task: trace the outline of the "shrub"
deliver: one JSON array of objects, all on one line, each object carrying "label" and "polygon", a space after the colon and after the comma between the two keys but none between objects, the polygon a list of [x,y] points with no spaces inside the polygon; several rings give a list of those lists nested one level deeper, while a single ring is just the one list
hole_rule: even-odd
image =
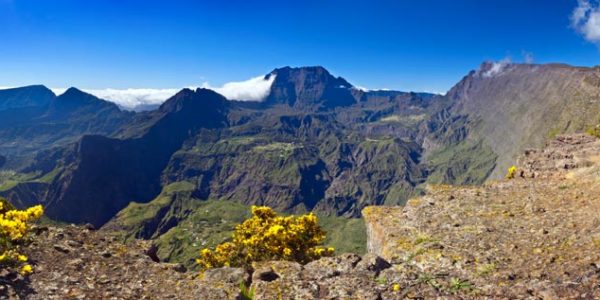
[{"label": "shrub", "polygon": [[200,258],[196,260],[203,270],[225,266],[250,268],[254,261],[283,260],[295,261],[303,264],[324,256],[331,256],[335,249],[322,247],[322,243],[325,238],[325,233],[319,225],[317,217],[311,213],[300,216],[278,216],[271,208],[262,206],[251,206],[252,216],[241,224],[237,225],[232,235],[232,240],[219,245],[213,250],[203,248],[200,252]]},{"label": "shrub", "polygon": [[588,134],[594,136],[598,138],[600,138],[600,125],[597,125],[597,126],[589,128],[586,132]]},{"label": "shrub", "polygon": [[27,264],[28,258],[24,255],[20,253],[20,248],[23,244],[30,229],[30,223],[35,220],[40,218],[43,213],[43,209],[41,205],[34,206],[24,210],[17,210],[5,200],[0,197],[0,268],[14,269],[18,269],[22,275],[26,275],[32,272],[32,266]]},{"label": "shrub", "polygon": [[517,171],[517,167],[513,165],[509,168],[508,169],[506,177],[508,179],[514,179]]}]

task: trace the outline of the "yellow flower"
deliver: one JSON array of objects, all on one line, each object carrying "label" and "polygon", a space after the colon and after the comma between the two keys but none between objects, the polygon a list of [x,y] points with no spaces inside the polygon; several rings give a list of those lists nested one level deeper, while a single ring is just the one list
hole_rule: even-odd
[{"label": "yellow flower", "polygon": [[25,265],[21,268],[20,272],[22,275],[26,275],[32,273],[33,270],[32,269],[31,265],[25,264],[27,265]]},{"label": "yellow flower", "polygon": [[28,260],[27,256],[23,255],[18,255],[18,260],[22,262],[26,262]]},{"label": "yellow flower", "polygon": [[513,165],[509,168],[506,176],[507,179],[514,179],[517,171],[517,167]]},{"label": "yellow flower", "polygon": [[393,287],[393,291],[396,292],[400,291],[401,289],[400,285],[398,284],[394,284]]}]

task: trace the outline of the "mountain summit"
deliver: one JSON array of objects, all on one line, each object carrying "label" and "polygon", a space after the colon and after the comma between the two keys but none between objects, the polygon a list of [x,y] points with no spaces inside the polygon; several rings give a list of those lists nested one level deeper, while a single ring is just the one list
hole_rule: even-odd
[{"label": "mountain summit", "polygon": [[325,68],[318,66],[313,67],[305,67],[295,68],[287,67],[276,69],[264,77],[268,79],[272,76],[276,76],[269,95],[265,101],[267,104],[285,104],[292,107],[300,109],[325,109],[340,106],[347,106],[356,102],[349,89],[353,87],[351,84],[341,77],[333,77]]}]

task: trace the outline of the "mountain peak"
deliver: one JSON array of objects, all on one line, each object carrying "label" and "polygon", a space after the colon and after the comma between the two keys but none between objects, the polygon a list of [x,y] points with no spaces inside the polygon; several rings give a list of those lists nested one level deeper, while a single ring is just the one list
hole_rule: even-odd
[{"label": "mountain peak", "polygon": [[291,67],[287,66],[282,68],[278,68],[269,73],[265,78],[269,79],[272,75],[276,76],[269,95],[265,102],[269,104],[285,104],[299,108],[313,108],[324,109],[339,106],[346,106],[356,102],[349,89],[354,86],[341,77],[334,77],[328,70],[321,66],[299,67]]},{"label": "mountain peak", "polygon": [[316,79],[338,81],[342,85],[349,88],[354,86],[341,77],[334,77],[327,69],[322,66],[310,66],[296,67],[284,66],[286,67],[278,68],[274,69],[270,74],[266,75],[267,80],[271,75],[276,75],[282,80],[291,78],[300,78],[305,79],[309,77],[312,77]]},{"label": "mountain peak", "polygon": [[212,90],[204,88],[199,88],[194,91],[188,88],[184,88],[166,101],[160,106],[159,110],[166,113],[179,111],[184,108],[193,110],[200,109],[205,109],[209,106],[223,106],[228,101],[225,97]]},{"label": "mountain peak", "polygon": [[99,98],[74,87],[71,87],[62,94],[56,97],[52,102],[50,106],[49,114],[54,114],[58,115],[69,114],[77,110],[84,109],[95,111],[106,108],[107,109],[120,111],[119,107],[114,103]]},{"label": "mountain peak", "polygon": [[4,110],[16,108],[31,107],[40,107],[47,106],[56,96],[52,91],[43,85],[31,85],[27,86],[0,90],[0,110]]},{"label": "mountain peak", "polygon": [[70,97],[68,98],[75,96],[83,96],[90,97],[88,96],[95,97],[96,97],[79,89],[75,87],[70,87],[62,94],[58,97]]}]

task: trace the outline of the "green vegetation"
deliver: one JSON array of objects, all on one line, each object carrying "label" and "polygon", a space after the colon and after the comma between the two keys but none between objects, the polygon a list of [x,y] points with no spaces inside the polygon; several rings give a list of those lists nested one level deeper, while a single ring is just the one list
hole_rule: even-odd
[{"label": "green vegetation", "polygon": [[239,287],[240,287],[240,291],[241,299],[244,300],[252,300],[254,299],[254,295],[255,293],[254,288],[250,287],[247,286],[244,282],[240,282]]},{"label": "green vegetation", "polygon": [[497,269],[497,265],[494,263],[485,263],[487,264],[482,264],[477,266],[477,274],[480,276],[485,276],[491,274]]},{"label": "green vegetation", "polygon": [[472,286],[470,282],[466,280],[462,280],[457,278],[451,278],[449,285],[450,291],[453,293],[457,293],[463,290],[472,290]]},{"label": "green vegetation", "polygon": [[47,183],[51,183],[54,179],[61,171],[62,169],[58,167],[56,167],[51,171],[46,174],[35,180],[37,182]]},{"label": "green vegetation", "polygon": [[269,144],[263,145],[259,145],[254,147],[253,150],[259,152],[270,152],[268,151],[276,152],[283,156],[287,157],[291,155],[295,149],[300,148],[301,146],[291,143],[274,142]]},{"label": "green vegetation", "polygon": [[12,188],[21,183],[32,182],[51,183],[54,178],[59,174],[62,169],[60,167],[56,167],[56,168],[49,172],[41,176],[40,172],[20,173],[12,170],[8,170],[0,171],[0,191],[6,191]]},{"label": "green vegetation", "polygon": [[589,128],[586,132],[588,134],[594,136],[598,138],[600,138],[600,125],[597,125],[597,126]]},{"label": "green vegetation", "polygon": [[0,171],[0,191],[5,191],[10,189],[20,183],[29,181],[33,179],[40,174],[36,173],[18,173],[14,171],[9,170],[5,171]]},{"label": "green vegetation", "polygon": [[427,115],[425,114],[418,114],[416,115],[409,115],[405,116],[397,115],[392,115],[384,117],[379,120],[379,122],[386,123],[401,123],[409,126],[413,126],[426,119]]},{"label": "green vegetation", "polygon": [[375,282],[380,285],[386,285],[388,283],[388,279],[384,276],[380,276],[375,278]]},{"label": "green vegetation", "polygon": [[[156,238],[155,242],[159,249],[158,253],[160,258],[173,262],[180,262],[192,269],[199,269],[195,262],[199,248],[212,248],[224,242],[228,241],[236,225],[242,222],[250,216],[249,207],[235,202],[223,200],[209,200],[205,201],[189,199],[197,205],[187,217],[176,226]],[[350,219],[342,217],[318,216],[320,224],[327,234],[324,244],[333,247],[340,253],[350,252],[361,254],[366,253],[366,229],[363,219]]]},{"label": "green vegetation", "polygon": [[195,259],[197,258],[199,249],[209,247],[213,247],[229,240],[235,226],[250,216],[249,210],[247,206],[237,203],[229,201],[207,200],[209,201],[193,200],[189,200],[193,202],[195,207],[190,215],[182,221],[176,226],[156,238],[155,242],[159,249],[158,254],[162,259],[173,262],[180,262],[192,269],[198,269]]},{"label": "green vegetation", "polygon": [[427,162],[432,170],[432,172],[427,179],[427,183],[442,183],[465,184],[480,184],[484,182],[494,169],[497,156],[490,147],[481,142],[473,143],[469,141],[463,141],[456,145],[447,147],[432,153],[427,157]]},{"label": "green vegetation", "polygon": [[556,138],[557,135],[561,133],[562,130],[559,128],[554,128],[550,129],[547,135],[549,139],[553,139]]},{"label": "green vegetation", "polygon": [[[163,188],[163,192],[155,199],[148,203],[132,203],[118,214],[117,223],[125,230],[124,239],[130,239],[135,237],[152,238],[158,247],[158,254],[163,260],[174,262],[180,262],[192,269],[199,269],[195,262],[199,248],[211,248],[229,240],[236,224],[241,223],[250,216],[249,207],[234,201],[222,200],[201,200],[193,198],[191,192],[195,188],[192,183],[183,181],[171,184]],[[334,247],[339,253],[350,252],[361,254],[366,251],[366,229],[363,219],[318,215],[319,223],[327,234],[323,244]],[[174,227],[168,223],[177,221]]]},{"label": "green vegetation", "polygon": [[171,194],[179,192],[191,191],[195,189],[195,185],[193,183],[186,181],[178,181],[180,182],[175,182],[168,185],[163,188],[163,193],[166,194]]},{"label": "green vegetation", "polygon": [[[124,209],[120,212],[117,216],[122,225],[129,226],[137,226],[142,225],[147,222],[151,222],[158,214],[160,210],[166,207],[170,204],[172,200],[169,194],[164,192],[152,201],[148,203],[140,203],[132,202]],[[133,234],[133,236],[137,236],[137,234]]]},{"label": "green vegetation", "polygon": [[351,253],[364,254],[366,251],[367,236],[366,235],[366,226],[363,218],[349,218],[329,216],[316,214],[319,218],[319,223],[325,230],[327,234],[326,235],[325,244],[334,247],[338,253],[343,253],[347,252]]}]

